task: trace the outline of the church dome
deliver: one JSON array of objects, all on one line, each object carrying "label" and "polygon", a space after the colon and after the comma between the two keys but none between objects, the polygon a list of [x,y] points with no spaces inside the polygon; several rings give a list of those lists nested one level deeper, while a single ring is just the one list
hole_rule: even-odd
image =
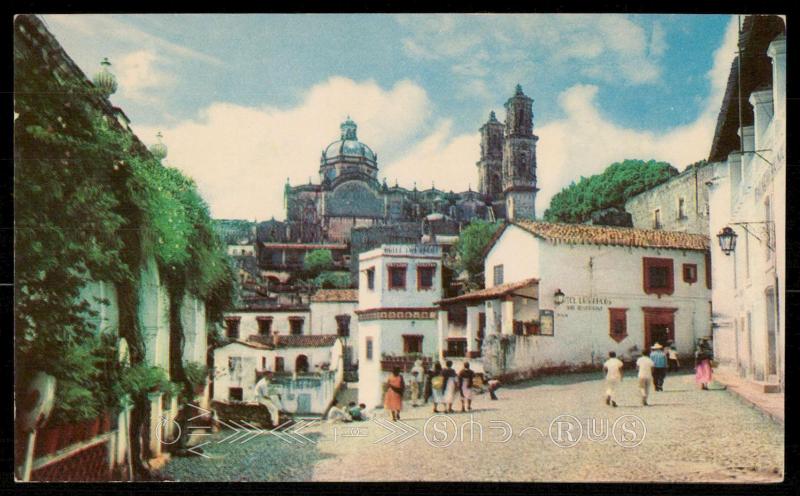
[{"label": "church dome", "polygon": [[341,135],[340,139],[328,145],[323,152],[322,159],[324,163],[328,163],[341,161],[366,160],[371,166],[376,166],[377,157],[370,147],[358,140],[357,135],[357,124],[348,117],[347,120],[341,124]]}]

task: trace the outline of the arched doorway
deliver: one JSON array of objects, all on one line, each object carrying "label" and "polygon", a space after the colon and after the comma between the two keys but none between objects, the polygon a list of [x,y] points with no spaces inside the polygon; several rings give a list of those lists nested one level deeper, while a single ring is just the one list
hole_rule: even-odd
[{"label": "arched doorway", "polygon": [[295,371],[298,373],[307,373],[309,370],[309,365],[308,358],[305,354],[301,354],[297,356],[295,363]]}]

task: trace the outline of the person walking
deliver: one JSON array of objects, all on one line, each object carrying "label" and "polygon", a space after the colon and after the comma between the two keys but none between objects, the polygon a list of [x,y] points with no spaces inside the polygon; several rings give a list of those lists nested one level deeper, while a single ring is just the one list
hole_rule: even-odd
[{"label": "person walking", "polygon": [[431,386],[433,405],[433,412],[438,413],[438,404],[444,404],[444,397],[445,379],[442,373],[442,369],[441,364],[437,361],[434,365],[434,369],[430,375],[431,379]]},{"label": "person walking", "polygon": [[423,361],[417,358],[411,371],[414,382],[416,382],[416,395],[413,394],[415,390],[413,384],[411,385],[412,403],[414,406],[418,406],[423,396],[425,384],[425,369],[423,365]]},{"label": "person walking", "polygon": [[399,367],[395,367],[387,382],[387,388],[384,400],[384,408],[391,412],[392,420],[396,421],[400,419],[400,412],[402,409],[402,402],[405,389],[405,384]]},{"label": "person walking", "polygon": [[654,386],[656,391],[663,391],[663,385],[667,370],[667,358],[663,351],[663,346],[657,342],[652,347],[650,355],[650,359],[654,362],[653,376]]},{"label": "person walking", "polygon": [[654,362],[650,359],[649,354],[650,354],[649,350],[644,350],[642,356],[636,360],[636,365],[638,372],[638,385],[642,400],[642,406],[648,406],[648,401],[647,403],[650,388],[653,383],[653,376],[652,374],[654,366]]},{"label": "person walking", "polygon": [[463,368],[459,373],[458,376],[459,389],[461,394],[461,411],[464,412],[466,402],[466,409],[471,411],[471,403],[473,395],[472,387],[475,374],[470,368],[470,364],[464,361]]},{"label": "person walking", "polygon": [[675,372],[679,370],[680,364],[678,358],[677,350],[675,348],[673,341],[669,341],[665,347],[664,352],[667,358],[668,364],[668,372]]},{"label": "person walking", "polygon": [[445,413],[455,413],[452,407],[457,387],[457,373],[452,369],[452,360],[447,360],[445,368],[441,371],[444,378],[444,389],[443,400],[446,406]]},{"label": "person walking", "polygon": [[608,355],[610,357],[603,363],[603,369],[606,374],[605,386],[606,388],[605,400],[606,404],[617,408],[617,404],[613,399],[618,385],[621,383],[623,375],[622,369],[623,367],[623,362],[616,357],[616,353],[614,351],[610,351]]},{"label": "person walking", "polygon": [[270,421],[273,427],[280,425],[280,419],[281,403],[280,396],[274,386],[271,384],[269,372],[264,372],[259,380],[254,387],[256,395],[256,399],[258,403],[267,408],[270,416]]},{"label": "person walking", "polygon": [[703,340],[701,339],[698,343],[698,347],[695,353],[695,382],[700,386],[702,390],[708,390],[708,386],[713,379],[713,375],[711,363],[713,356]]},{"label": "person walking", "polygon": [[412,378],[409,384],[411,402],[413,407],[419,406],[420,387],[418,379],[418,370],[412,370]]},{"label": "person walking", "polygon": [[432,371],[423,365],[423,390],[422,395],[424,404],[427,404],[431,398],[433,394],[432,385],[431,387],[432,377]]}]

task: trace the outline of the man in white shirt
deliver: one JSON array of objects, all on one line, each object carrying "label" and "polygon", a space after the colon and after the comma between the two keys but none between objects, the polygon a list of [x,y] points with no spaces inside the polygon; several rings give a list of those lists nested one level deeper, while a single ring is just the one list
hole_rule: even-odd
[{"label": "man in white shirt", "polygon": [[641,392],[643,407],[648,405],[647,401],[650,388],[653,382],[653,377],[652,372],[655,365],[653,361],[649,358],[650,350],[644,350],[642,356],[637,360],[636,365],[638,369],[638,383],[640,394]]},{"label": "man in white shirt", "polygon": [[611,351],[609,354],[609,358],[603,365],[603,369],[606,374],[606,404],[614,407],[618,407],[616,403],[613,399],[617,386],[620,384],[623,375],[622,370],[623,366],[623,362],[617,358],[615,352]]},{"label": "man in white shirt", "polygon": [[259,403],[268,409],[273,427],[278,426],[280,422],[280,405],[281,407],[280,397],[275,389],[271,384],[269,378],[269,373],[264,373],[259,381],[256,383],[255,388],[256,398]]}]

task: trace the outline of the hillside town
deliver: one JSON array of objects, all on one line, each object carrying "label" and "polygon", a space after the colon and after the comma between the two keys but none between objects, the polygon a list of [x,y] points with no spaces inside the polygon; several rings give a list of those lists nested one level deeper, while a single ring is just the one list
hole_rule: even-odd
[{"label": "hillside town", "polygon": [[[283,220],[214,219],[194,179],[168,163],[170,141],[162,136],[146,147],[124,110],[112,103],[120,86],[112,60],[103,59],[92,76],[82,71],[39,15],[19,15],[14,20],[16,265],[15,350],[15,475],[17,481],[278,481],[457,480],[443,465],[483,459],[463,480],[502,481],[776,482],[783,479],[786,295],[786,42],[784,17],[742,15],[738,42],[707,154],[612,204],[585,213],[583,222],[568,222],[536,207],[542,161],[532,95],[520,84],[503,91],[505,105],[473,125],[481,140],[469,169],[477,188],[460,191],[388,183],[376,150],[359,139],[360,126],[348,115],[321,144],[317,180],[283,186]],[[635,446],[589,439],[563,446],[558,417],[637,421],[647,428]],[[454,428],[459,442],[445,446],[428,432],[437,419]],[[712,439],[704,449],[684,436],[686,425]],[[664,459],[666,450],[671,460],[642,473],[641,460]],[[492,441],[500,421],[509,426],[506,441]],[[398,467],[397,453],[417,453]],[[472,440],[472,424],[479,425],[481,442]],[[64,245],[61,254],[42,247]]]}]

